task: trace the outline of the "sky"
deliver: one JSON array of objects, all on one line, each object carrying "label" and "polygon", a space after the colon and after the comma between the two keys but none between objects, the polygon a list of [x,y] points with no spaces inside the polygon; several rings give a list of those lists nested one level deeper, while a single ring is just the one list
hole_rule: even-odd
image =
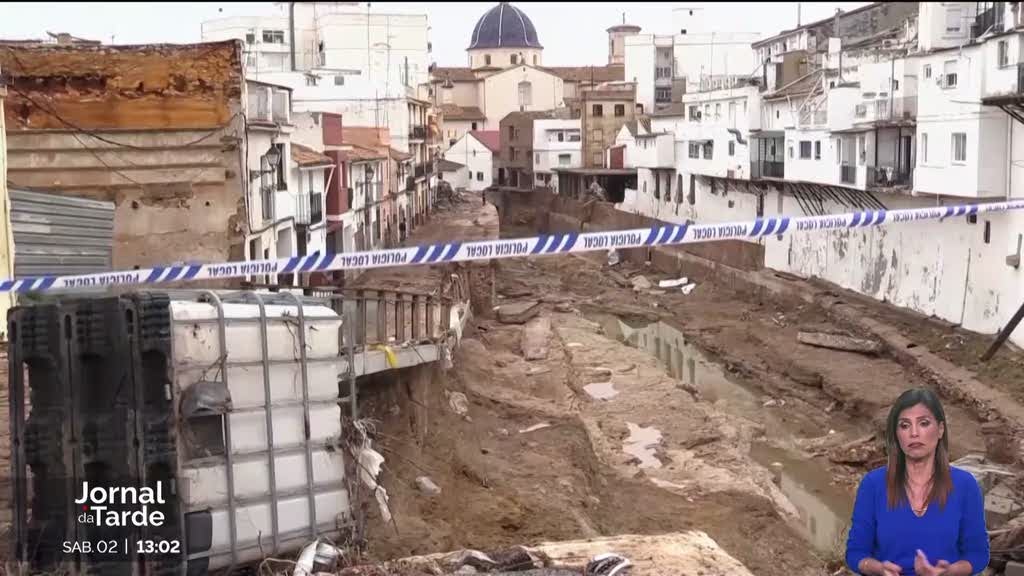
[{"label": "sky", "polygon": [[[533,22],[544,49],[544,64],[554,66],[605,64],[607,59],[607,28],[624,20],[641,27],[643,33],[673,34],[673,8],[704,7],[709,31],[754,32],[766,37],[797,26],[797,3],[786,2],[600,3],[538,2],[516,2]],[[65,32],[80,37],[118,44],[165,43],[190,43],[200,41],[202,21],[229,16],[280,14],[281,7],[272,2],[86,3],[0,3],[0,39],[47,38],[46,32]],[[434,62],[442,66],[465,66],[467,61],[465,50],[472,30],[479,17],[496,4],[492,2],[402,2],[403,11],[413,8],[428,14]],[[807,23],[834,15],[836,9],[851,10],[868,2],[801,2],[801,22]],[[373,2],[373,9],[383,9],[387,2]]]}]

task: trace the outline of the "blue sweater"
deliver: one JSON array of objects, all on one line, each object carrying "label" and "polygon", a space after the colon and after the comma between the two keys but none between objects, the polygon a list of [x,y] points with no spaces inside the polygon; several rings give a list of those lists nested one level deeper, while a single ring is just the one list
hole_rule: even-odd
[{"label": "blue sweater", "polygon": [[975,574],[982,572],[989,562],[989,542],[985,524],[983,497],[978,483],[970,473],[951,466],[952,488],[944,508],[936,502],[929,504],[924,517],[917,517],[906,502],[894,509],[888,507],[885,466],[870,472],[864,477],[858,489],[847,542],[846,561],[851,571],[858,573],[857,566],[862,559],[869,557],[882,562],[889,561],[901,566],[903,574],[914,574],[914,563],[917,549],[921,549],[933,565],[943,559],[951,563],[961,560],[969,561]]}]

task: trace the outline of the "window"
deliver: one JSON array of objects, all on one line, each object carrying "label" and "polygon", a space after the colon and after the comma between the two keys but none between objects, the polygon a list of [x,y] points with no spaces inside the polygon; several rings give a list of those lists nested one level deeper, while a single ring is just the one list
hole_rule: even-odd
[{"label": "window", "polygon": [[836,139],[836,165],[842,165],[842,139]]},{"label": "window", "polygon": [[305,82],[307,86],[317,86],[318,84],[319,77],[308,73],[305,77]]},{"label": "window", "polygon": [[255,33],[251,32],[245,34],[245,40],[246,44],[254,44],[255,42]]},{"label": "window", "polygon": [[535,153],[534,156],[534,161],[535,165],[539,165],[540,164],[541,156],[539,153]]},{"label": "window", "polygon": [[571,154],[559,154],[558,159],[558,164],[561,166],[568,166],[571,162]]},{"label": "window", "polygon": [[514,147],[510,147],[510,159],[513,161],[517,160],[518,155],[517,152],[518,152]]},{"label": "window", "polygon": [[892,84],[892,89],[894,92],[899,90],[899,80],[897,79],[893,79]]},{"label": "window", "polygon": [[720,119],[721,113],[721,104],[716,102],[715,107],[715,117],[716,119]]},{"label": "window", "polygon": [[538,57],[537,55],[533,55],[533,64],[534,66],[538,65]]},{"label": "window", "polygon": [[515,130],[514,126],[509,125],[507,128],[508,136],[508,138],[510,141],[515,139]]},{"label": "window", "polygon": [[284,44],[284,32],[281,30],[263,30],[262,35],[262,39],[264,43],[269,43]]},{"label": "window", "polygon": [[594,104],[592,107],[592,115],[595,117],[602,117],[603,115],[603,109],[602,105],[598,104]]},{"label": "window", "polygon": [[958,7],[948,7],[946,13],[946,24],[945,28],[947,33],[958,33],[961,31],[962,9]]},{"label": "window", "polygon": [[922,165],[928,162],[928,133],[922,133],[921,136],[920,147],[920,151]]},{"label": "window", "polygon": [[334,83],[334,85],[339,86],[343,86],[345,83],[345,79],[343,75],[334,75],[333,79]]},{"label": "window", "polygon": [[814,159],[816,160],[820,160],[821,158],[821,141],[815,141],[815,148]]},{"label": "window", "polygon": [[703,117],[706,119],[710,118],[710,104],[705,104],[704,106],[703,113]]},{"label": "window", "polygon": [[449,139],[449,147],[450,147],[454,146],[457,141],[456,139]]},{"label": "window", "polygon": [[625,105],[621,104],[616,104],[614,107],[614,117],[625,117]]},{"label": "window", "polygon": [[557,134],[557,141],[560,142],[564,142],[565,135],[564,132],[560,131]]},{"label": "window", "polygon": [[952,133],[952,159],[954,163],[966,163],[966,152],[967,146],[966,133]]},{"label": "window", "polygon": [[475,131],[478,129],[478,125],[477,122],[472,122],[471,126],[471,130]]},{"label": "window", "polygon": [[510,63],[514,65],[517,64],[517,56],[516,54],[512,54],[510,57]]},{"label": "window", "polygon": [[477,155],[477,150],[475,149],[473,150],[472,151],[472,157],[476,157]]},{"label": "window", "polygon": [[811,159],[812,141],[800,141],[799,143],[800,159]]},{"label": "window", "polygon": [[483,181],[484,177],[484,173],[482,172],[477,172],[476,175],[476,180],[479,181]]},{"label": "window", "polygon": [[491,55],[489,54],[485,54],[484,57],[484,64],[488,66],[491,65]]},{"label": "window", "polygon": [[929,65],[925,65],[923,68],[923,76],[927,79],[932,77],[932,68],[930,64]]},{"label": "window", "polygon": [[734,156],[735,154],[735,142],[733,141],[729,141],[728,144],[728,155],[730,156]]},{"label": "window", "polygon": [[695,175],[691,173],[690,178],[690,185],[688,197],[688,203],[691,205],[695,205]]},{"label": "window", "polygon": [[1005,40],[1000,40],[998,44],[998,62],[1000,67],[1004,67],[1009,64],[1008,47],[1008,42]]},{"label": "window", "polygon": [[656,88],[655,93],[655,101],[661,103],[671,102],[671,88]]},{"label": "window", "polygon": [[983,239],[985,244],[990,244],[991,230],[991,225],[990,221],[986,220],[985,223]]},{"label": "window", "polygon": [[595,151],[592,155],[592,161],[594,165],[599,167],[603,165],[603,154],[599,151]]},{"label": "window", "polygon": [[736,119],[736,102],[729,102],[728,107],[728,119],[730,123],[735,127]]},{"label": "window", "polygon": [[689,106],[689,111],[688,116],[689,120],[694,121],[700,121],[700,114],[699,110],[697,106]]},{"label": "window", "polygon": [[518,83],[519,106],[532,106],[532,83],[528,81],[522,81]]},{"label": "window", "polygon": [[592,139],[596,142],[603,142],[603,130],[599,129],[594,129],[592,132]]},{"label": "window", "polygon": [[695,142],[690,142],[688,145],[688,154],[689,158],[694,159],[698,159],[700,151],[699,150],[699,144]]},{"label": "window", "polygon": [[713,141],[706,141],[703,147],[703,155],[704,159],[709,160],[713,158]]},{"label": "window", "polygon": [[957,60],[951,60],[944,63],[944,74],[942,84],[943,88],[953,88],[957,86],[958,79],[957,74]]},{"label": "window", "polygon": [[287,190],[287,174],[286,169],[288,165],[288,161],[285,152],[284,144],[280,143],[275,144],[279,158],[277,166],[275,168],[274,166],[277,177],[277,190]]}]

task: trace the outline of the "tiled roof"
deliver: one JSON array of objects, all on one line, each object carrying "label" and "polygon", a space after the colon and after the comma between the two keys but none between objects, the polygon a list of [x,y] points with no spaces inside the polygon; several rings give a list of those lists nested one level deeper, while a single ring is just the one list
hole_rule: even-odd
[{"label": "tiled roof", "polygon": [[580,82],[588,82],[592,81],[596,83],[615,81],[624,81],[625,77],[623,65],[608,65],[606,66],[559,67],[545,67],[543,69],[567,81]]},{"label": "tiled roof", "polygon": [[500,151],[500,131],[496,130],[484,131],[470,131],[469,133],[473,136],[492,152],[496,153]]},{"label": "tiled roof", "polygon": [[402,152],[393,148],[389,148],[390,157],[395,160],[400,161],[405,161],[413,158],[413,155],[408,153]]},{"label": "tiled roof", "polygon": [[383,159],[387,156],[381,151],[376,149],[359,146],[354,146],[351,148],[346,150],[346,154],[350,161],[357,162],[362,161]]},{"label": "tiled roof", "polygon": [[465,107],[452,104],[441,104],[438,109],[445,120],[485,120],[487,116],[477,107]]},{"label": "tiled roof", "polygon": [[331,166],[335,162],[329,157],[308,147],[293,142],[291,145],[291,157],[298,165],[303,167],[320,166]]},{"label": "tiled roof", "polygon": [[431,74],[432,82],[443,82],[446,78],[456,82],[473,82],[477,80],[477,77],[472,69],[467,67],[435,67]]},{"label": "tiled roof", "polygon": [[459,163],[444,159],[440,159],[438,162],[438,167],[439,171],[444,172],[455,172],[464,167],[464,165]]},{"label": "tiled roof", "polygon": [[373,147],[385,145],[385,143],[388,139],[388,128],[383,128],[360,126],[352,126],[344,125],[342,129],[342,141],[346,144],[350,144],[365,147]]}]

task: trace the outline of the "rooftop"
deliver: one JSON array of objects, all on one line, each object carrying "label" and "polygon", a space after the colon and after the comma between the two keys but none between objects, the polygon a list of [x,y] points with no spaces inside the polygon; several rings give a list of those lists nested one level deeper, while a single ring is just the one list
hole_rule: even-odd
[{"label": "rooftop", "polygon": [[438,109],[445,120],[485,120],[487,116],[477,107],[467,107],[450,104],[441,104]]},{"label": "rooftop", "polygon": [[484,131],[470,131],[469,133],[491,151],[496,152],[500,152],[500,131],[496,130]]},{"label": "rooftop", "polygon": [[534,25],[528,16],[519,9],[506,2],[502,2],[492,8],[481,17],[474,28],[468,49],[501,48],[541,48]]},{"label": "rooftop", "polygon": [[334,162],[331,158],[321,153],[300,144],[292,142],[291,145],[291,159],[301,167],[333,166]]}]

